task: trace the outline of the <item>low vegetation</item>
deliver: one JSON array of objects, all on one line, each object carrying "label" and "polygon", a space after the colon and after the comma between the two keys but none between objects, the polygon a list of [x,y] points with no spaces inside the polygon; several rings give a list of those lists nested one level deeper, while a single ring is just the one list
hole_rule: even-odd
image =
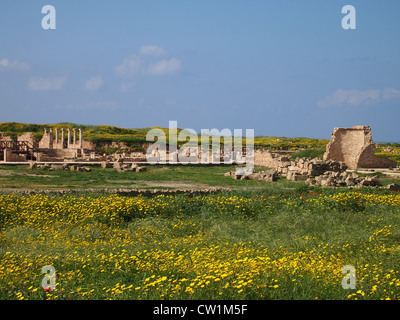
[{"label": "low vegetation", "polygon": [[[178,182],[201,186],[225,186],[232,190],[212,195],[191,196],[187,194],[173,196],[131,197],[92,192],[58,196],[9,194],[10,188],[0,198],[0,299],[307,299],[398,299],[400,284],[399,254],[400,250],[400,193],[381,189],[360,189],[307,187],[303,182],[293,182],[282,179],[276,182],[237,180],[224,176],[232,167],[149,166],[147,173],[119,173],[111,169],[94,168],[92,172],[30,170],[25,166],[16,167],[1,166],[2,187],[12,183],[21,187],[34,189],[35,183],[41,184],[41,189],[67,189],[69,185],[83,190],[94,185],[124,187],[123,180],[152,182],[165,189],[165,183]],[[356,267],[356,289],[342,289],[342,269],[346,264]],[[41,269],[48,264],[56,269],[56,290],[43,287]]]},{"label": "low vegetation", "polygon": [[[297,187],[290,189],[261,190],[192,197],[187,196],[127,197],[112,195],[25,196],[0,195],[0,299],[255,299],[398,299],[400,291],[399,243],[400,195],[395,192],[366,190],[350,191]],[[52,265],[56,271],[56,290],[47,290],[42,284],[43,275],[41,271],[44,265]],[[342,269],[346,264],[356,268],[356,289],[342,288]]]}]

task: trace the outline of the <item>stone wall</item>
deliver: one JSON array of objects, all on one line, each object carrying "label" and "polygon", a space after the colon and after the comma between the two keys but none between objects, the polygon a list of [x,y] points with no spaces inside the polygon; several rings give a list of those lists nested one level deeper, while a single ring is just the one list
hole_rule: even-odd
[{"label": "stone wall", "polygon": [[82,143],[82,148],[84,149],[91,150],[95,150],[96,146],[96,144],[90,141],[83,140]]},{"label": "stone wall", "polygon": [[32,132],[27,132],[29,133],[19,134],[17,137],[17,141],[20,142],[26,141],[27,142],[31,144],[34,148],[38,148],[39,146],[38,142],[36,141],[34,136]]},{"label": "stone wall", "polygon": [[285,177],[289,180],[297,181],[306,180],[309,178],[313,178],[322,175],[328,171],[333,172],[341,172],[346,171],[347,167],[344,163],[337,161],[330,160],[326,161],[317,158],[313,159],[305,158],[301,158],[294,161],[280,161],[276,168],[277,173]]},{"label": "stone wall", "polygon": [[11,150],[4,149],[3,152],[3,158],[4,162],[22,162],[26,161],[27,158],[26,155],[19,155],[15,153],[11,152],[13,151]]},{"label": "stone wall", "polygon": [[38,162],[46,162],[63,161],[67,158],[72,159],[76,159],[78,156],[78,150],[76,149],[49,149],[44,152],[35,152],[35,156]]},{"label": "stone wall", "polygon": [[6,135],[2,132],[0,132],[0,141],[13,141],[13,139],[9,136]]},{"label": "stone wall", "polygon": [[280,161],[281,161],[279,156],[278,155],[267,150],[256,150],[254,153],[254,165],[261,166],[263,166],[271,168],[275,168]]},{"label": "stone wall", "polygon": [[351,128],[335,128],[332,134],[331,141],[328,143],[326,151],[323,158],[325,160],[334,160],[344,162],[351,168],[383,168],[396,167],[396,161],[391,160],[381,157],[375,155],[375,145],[372,139],[371,128],[368,126],[354,126]]},{"label": "stone wall", "polygon": [[52,130],[48,131],[49,130],[45,129],[44,132],[42,139],[39,142],[39,148],[44,149],[52,149],[53,147],[52,134]]}]

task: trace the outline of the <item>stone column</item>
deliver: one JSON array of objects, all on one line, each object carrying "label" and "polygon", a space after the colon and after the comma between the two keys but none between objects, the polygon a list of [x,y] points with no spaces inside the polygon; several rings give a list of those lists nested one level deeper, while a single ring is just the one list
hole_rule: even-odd
[{"label": "stone column", "polygon": [[64,147],[64,128],[61,128],[61,143],[63,149]]},{"label": "stone column", "polygon": [[82,148],[83,144],[82,134],[82,130],[83,129],[79,128],[79,148],[83,149]]},{"label": "stone column", "polygon": [[68,135],[67,146],[67,148],[70,148],[70,143],[71,139],[70,141],[71,135],[71,131],[68,127],[67,131]]},{"label": "stone column", "polygon": [[73,128],[73,144],[75,148],[76,142],[76,130],[77,129]]},{"label": "stone column", "polygon": [[58,140],[58,128],[55,128],[55,141],[57,145],[59,141]]},{"label": "stone column", "polygon": [[53,129],[50,129],[49,132],[49,149],[53,149]]}]

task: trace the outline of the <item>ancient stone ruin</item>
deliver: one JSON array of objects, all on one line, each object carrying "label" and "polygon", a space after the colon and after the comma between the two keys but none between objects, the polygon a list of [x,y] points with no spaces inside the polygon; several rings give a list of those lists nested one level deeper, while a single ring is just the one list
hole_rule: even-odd
[{"label": "ancient stone ruin", "polygon": [[353,172],[354,173],[347,172],[348,166],[343,162],[332,160],[325,161],[317,158],[313,159],[305,158],[301,158],[294,161],[281,161],[276,168],[278,174],[285,176],[288,180],[297,181],[304,181],[308,184],[317,186],[328,187],[350,187],[373,186],[379,186],[381,185],[377,176],[372,176],[360,177],[357,173]]},{"label": "ancient stone ruin", "polygon": [[304,181],[309,178],[313,178],[324,174],[327,172],[342,172],[348,168],[345,164],[338,161],[331,161],[333,160],[325,161],[317,158],[313,159],[305,158],[296,159],[295,161],[291,161],[286,157],[282,157],[277,164],[276,169],[277,173],[287,177],[288,180],[297,181]]},{"label": "ancient stone ruin", "polygon": [[78,128],[79,136],[79,141],[77,138],[77,131],[75,128],[66,130],[63,128],[60,129],[56,128],[55,130],[51,129],[44,129],[44,133],[42,138],[39,142],[35,140],[33,133],[29,132],[18,135],[16,142],[10,137],[0,133],[0,145],[1,157],[4,162],[24,162],[30,160],[36,160],[40,162],[46,162],[63,161],[67,159],[88,158],[93,146],[91,142],[85,141],[82,138],[82,130]]},{"label": "ancient stone ruin", "polygon": [[[380,185],[377,177],[363,177],[347,172],[347,168],[383,168],[396,167],[397,162],[375,155],[375,145],[372,139],[370,126],[355,126],[351,128],[335,128],[331,140],[327,146],[323,159],[301,158],[294,160],[287,156],[264,150],[255,150],[254,155],[254,165],[267,167],[272,169],[260,172],[248,171],[232,171],[225,174],[236,179],[243,179],[269,181],[276,181],[280,176],[293,181],[305,181],[309,184],[321,186],[347,186],[351,187],[364,186],[376,186]],[[52,170],[91,171],[88,165],[99,165],[103,168],[112,168],[119,172],[133,171],[138,172],[146,171],[146,167],[139,167],[139,163],[146,162],[144,151],[140,152],[117,151],[112,154],[107,154],[96,147],[94,143],[83,140],[83,133],[81,129],[74,129],[55,128],[44,130],[44,135],[40,141],[36,141],[33,133],[19,134],[16,141],[0,132],[0,160],[7,162],[28,162],[31,169],[38,168]],[[187,157],[193,156],[194,160],[208,159],[210,164],[219,157],[220,162],[224,162],[226,156],[233,163],[239,160],[242,164],[245,159],[246,150],[240,149],[226,153],[223,147],[218,150],[208,150],[204,151],[198,146],[197,149],[182,149],[183,154]],[[165,150],[165,157],[167,162],[177,158],[178,151]],[[160,156],[158,149],[152,151],[155,156]],[[112,142],[114,146],[123,147],[118,143]]]},{"label": "ancient stone ruin", "polygon": [[[17,141],[1,132],[0,133],[0,160],[7,163],[14,162],[21,162],[36,161],[40,163],[69,162],[85,162],[100,163],[105,161],[110,162],[118,161],[122,159],[128,162],[136,162],[145,161],[145,156],[144,152],[131,152],[117,151],[112,154],[108,154],[96,148],[96,144],[92,142],[84,140],[82,129],[78,128],[57,128],[44,129],[44,133],[40,141],[36,141],[35,137],[32,132],[23,133],[17,136]],[[127,147],[120,144],[122,143],[117,144],[113,142],[112,146],[121,147]]]},{"label": "ancient stone ruin", "polygon": [[361,177],[355,172],[351,173],[346,171],[328,171],[321,175],[317,176],[313,178],[308,178],[306,181],[307,184],[325,187],[350,187],[377,186],[381,186],[378,176],[371,176]]},{"label": "ancient stone ruin", "polygon": [[288,157],[284,156],[274,156],[273,169],[245,175],[238,174],[234,171],[226,173],[225,176],[230,176],[235,179],[246,180],[276,181],[278,177],[286,177],[287,180],[296,181],[305,181],[308,185],[327,187],[351,187],[374,186],[382,186],[377,176],[369,176],[361,177],[356,173],[347,171],[348,168],[346,164],[340,161],[330,160],[325,161],[318,158],[313,159],[307,158],[301,158],[290,161]]},{"label": "ancient stone ruin", "polygon": [[78,128],[79,132],[79,140],[77,140],[77,133],[75,128],[72,129],[72,135],[71,133],[71,129],[67,128],[67,137],[65,134],[65,129],[61,128],[60,133],[57,127],[54,132],[53,129],[44,129],[44,135],[38,144],[37,161],[50,161],[55,159],[53,158],[81,158],[84,151],[83,146],[82,130]]},{"label": "ancient stone ruin", "polygon": [[381,157],[375,155],[375,145],[372,139],[371,130],[370,126],[354,126],[351,128],[335,128],[332,134],[331,141],[328,143],[326,151],[323,158],[325,160],[334,160],[346,163],[349,168],[383,168],[396,167],[396,161],[391,160]]},{"label": "ancient stone ruin", "polygon": [[[273,153],[268,150],[256,150],[254,154],[254,164],[260,166],[264,166],[272,169],[276,176],[282,176],[293,181],[305,181],[309,184],[319,186],[329,186],[333,187],[338,186],[358,187],[365,186],[381,186],[377,176],[369,176],[361,177],[355,173],[348,172],[348,169],[377,168],[396,168],[397,162],[386,158],[375,155],[375,145],[372,139],[371,130],[370,126],[355,126],[351,128],[335,128],[331,140],[328,144],[323,159],[315,158],[316,159],[303,158],[292,160],[287,156],[282,156],[277,153]],[[246,177],[235,175],[233,172],[228,174],[236,179],[249,179],[250,177],[268,181],[276,181],[269,178],[264,179],[264,174],[252,174]],[[273,176],[269,170],[268,176]]]}]

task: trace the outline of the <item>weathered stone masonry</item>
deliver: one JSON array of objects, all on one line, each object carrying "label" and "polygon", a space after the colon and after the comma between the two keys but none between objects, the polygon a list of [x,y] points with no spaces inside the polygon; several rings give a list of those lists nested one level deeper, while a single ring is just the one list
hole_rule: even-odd
[{"label": "weathered stone masonry", "polygon": [[332,134],[331,141],[328,143],[326,151],[323,158],[325,160],[334,160],[343,162],[347,164],[349,168],[383,168],[396,167],[397,163],[395,161],[381,157],[375,155],[375,145],[372,139],[371,128],[368,126],[354,126],[351,128],[335,128]]}]

